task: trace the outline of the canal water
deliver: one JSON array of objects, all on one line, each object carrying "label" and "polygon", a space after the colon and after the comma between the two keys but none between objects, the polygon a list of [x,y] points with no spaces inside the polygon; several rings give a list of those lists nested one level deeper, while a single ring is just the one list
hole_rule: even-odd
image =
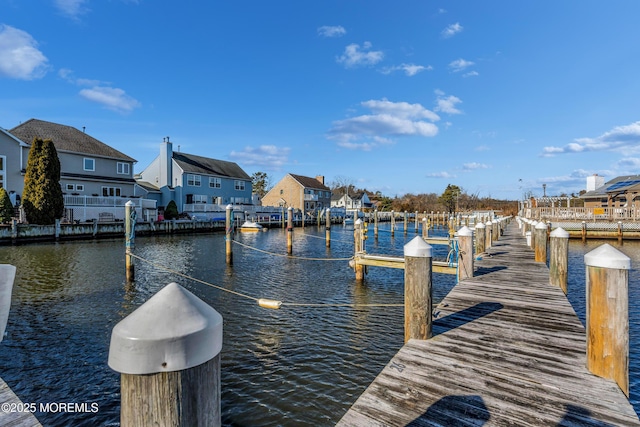
[{"label": "canal water", "polygon": [[[136,261],[136,283],[126,286],[124,274],[124,242],[120,240],[36,244],[14,247],[0,247],[0,262],[16,265],[17,273],[6,336],[0,344],[0,375],[25,403],[87,403],[90,410],[98,406],[97,412],[76,413],[48,411],[35,414],[45,426],[119,425],[119,374],[111,370],[107,364],[111,328],[168,283],[177,282],[214,307],[224,318],[222,361],[222,420],[226,426],[331,426],[336,423],[403,344],[403,307],[370,307],[366,304],[401,304],[403,300],[403,270],[370,267],[364,284],[357,283],[346,259],[353,255],[353,228],[333,226],[331,248],[325,247],[324,230],[312,227],[294,229],[293,257],[282,256],[286,253],[286,232],[275,228],[265,233],[237,234],[232,268],[226,265],[224,235],[216,234],[137,238],[135,253],[156,265]],[[626,243],[617,247],[633,259],[630,275],[631,400],[640,413],[640,344],[640,306],[639,243]],[[569,298],[584,324],[584,274],[583,255],[604,242],[570,242]],[[407,235],[398,230],[392,238],[386,223],[375,240],[370,227],[366,248],[369,253],[402,255],[404,245],[417,235],[411,226]],[[188,279],[190,277],[256,298],[269,298],[302,305],[286,305],[280,310],[262,309],[252,300]],[[437,303],[455,285],[455,276],[434,273],[434,298]],[[434,246],[434,259],[445,260],[448,250],[447,246]],[[430,234],[446,236],[444,228]],[[357,303],[358,308],[333,305]],[[157,267],[166,266],[170,272]]]}]

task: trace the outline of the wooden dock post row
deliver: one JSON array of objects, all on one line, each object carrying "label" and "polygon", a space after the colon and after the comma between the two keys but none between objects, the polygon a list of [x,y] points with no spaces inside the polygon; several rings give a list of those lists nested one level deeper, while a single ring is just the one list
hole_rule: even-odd
[{"label": "wooden dock post row", "polygon": [[222,316],[206,303],[176,283],[170,283],[114,327],[112,331],[108,360],[108,365],[114,370],[121,373],[121,412],[120,425],[124,427],[133,426],[221,426],[221,410],[220,353],[222,346]]}]

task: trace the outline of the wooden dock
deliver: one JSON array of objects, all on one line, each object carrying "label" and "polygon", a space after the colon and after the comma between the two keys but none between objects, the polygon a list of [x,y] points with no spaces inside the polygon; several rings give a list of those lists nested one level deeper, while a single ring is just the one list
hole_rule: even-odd
[{"label": "wooden dock", "polygon": [[21,401],[4,381],[0,377],[0,403],[3,407],[0,411],[0,426],[25,427],[41,427],[41,425],[34,415],[30,412],[24,410],[25,404]]},{"label": "wooden dock", "polygon": [[593,375],[586,368],[586,343],[585,330],[563,292],[549,283],[549,270],[544,263],[536,263],[514,220],[506,229],[505,233],[476,263],[475,277],[459,283],[434,310],[433,338],[425,341],[410,339],[392,359],[339,422],[337,426],[602,426],[640,426],[637,414],[616,383]]}]

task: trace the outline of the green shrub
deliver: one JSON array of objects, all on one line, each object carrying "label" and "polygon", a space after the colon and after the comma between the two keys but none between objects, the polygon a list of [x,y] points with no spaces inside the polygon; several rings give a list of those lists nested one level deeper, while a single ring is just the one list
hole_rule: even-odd
[{"label": "green shrub", "polygon": [[14,213],[14,208],[12,204],[8,194],[4,188],[0,188],[0,222],[5,223],[10,222],[12,218]]},{"label": "green shrub", "polygon": [[164,218],[168,220],[177,219],[179,216],[177,205],[175,201],[171,200],[167,205],[164,212]]}]

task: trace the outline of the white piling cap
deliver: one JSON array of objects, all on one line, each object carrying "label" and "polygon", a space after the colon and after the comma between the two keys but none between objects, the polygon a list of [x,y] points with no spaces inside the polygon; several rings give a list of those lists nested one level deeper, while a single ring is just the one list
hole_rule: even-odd
[{"label": "white piling cap", "polygon": [[357,225],[361,225],[363,222],[360,218],[356,220],[355,224]]},{"label": "white piling cap", "polygon": [[3,339],[8,319],[10,309],[12,289],[14,283],[16,272],[16,267],[8,264],[1,264],[0,267],[0,342]]},{"label": "white piling cap", "polygon": [[550,237],[563,238],[569,238],[570,235],[568,231],[567,231],[561,227],[558,227],[550,233]]},{"label": "white piling cap", "polygon": [[584,255],[584,262],[586,266],[630,270],[630,258],[623,253],[608,244],[604,244]]},{"label": "white piling cap", "polygon": [[176,283],[170,283],[159,291],[146,302],[116,325],[112,331],[108,360],[108,365],[117,372],[128,374],[146,374],[184,370],[204,363],[218,355],[222,347],[222,316],[206,303]]},{"label": "white piling cap", "polygon": [[458,230],[457,235],[459,236],[466,237],[473,236],[473,232],[469,227],[465,226],[464,226]]},{"label": "white piling cap", "polygon": [[535,228],[538,229],[547,229],[547,225],[543,222],[539,222],[537,223]]},{"label": "white piling cap", "polygon": [[492,220],[487,220],[486,224],[485,222],[486,226],[489,226],[493,224],[491,221]]},{"label": "white piling cap", "polygon": [[475,225],[476,230],[478,228],[486,228],[486,225],[484,223],[480,222],[479,223]]},{"label": "white piling cap", "polygon": [[404,249],[404,256],[425,258],[432,257],[432,246],[425,242],[420,236],[415,236],[409,243],[405,244]]},{"label": "white piling cap", "polygon": [[135,205],[135,203],[131,200],[127,201],[125,204],[125,206],[130,207],[136,206]]}]

